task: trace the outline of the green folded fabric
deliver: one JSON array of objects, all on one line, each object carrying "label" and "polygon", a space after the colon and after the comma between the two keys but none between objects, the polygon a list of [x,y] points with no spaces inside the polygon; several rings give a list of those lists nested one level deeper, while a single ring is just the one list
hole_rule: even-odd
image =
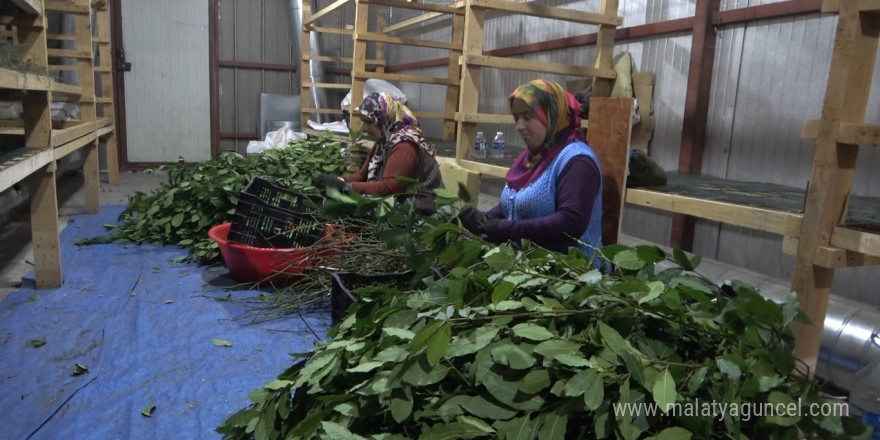
[{"label": "green folded fabric", "polygon": [[666,172],[650,157],[643,150],[631,150],[629,164],[629,173],[626,184],[627,187],[641,187],[662,186],[666,184],[667,180]]}]

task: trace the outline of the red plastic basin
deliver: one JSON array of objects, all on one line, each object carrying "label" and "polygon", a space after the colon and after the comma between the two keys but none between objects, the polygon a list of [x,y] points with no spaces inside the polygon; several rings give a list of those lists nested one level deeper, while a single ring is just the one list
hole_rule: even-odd
[{"label": "red plastic basin", "polygon": [[[257,283],[268,282],[274,285],[284,285],[294,281],[297,275],[301,275],[304,269],[319,262],[326,262],[328,256],[338,255],[338,250],[325,247],[283,248],[260,248],[227,241],[229,230],[232,224],[227,222],[212,227],[208,233],[209,237],[217,243],[224,262],[231,276],[241,282],[252,282]],[[332,229],[328,224],[328,230]]]}]

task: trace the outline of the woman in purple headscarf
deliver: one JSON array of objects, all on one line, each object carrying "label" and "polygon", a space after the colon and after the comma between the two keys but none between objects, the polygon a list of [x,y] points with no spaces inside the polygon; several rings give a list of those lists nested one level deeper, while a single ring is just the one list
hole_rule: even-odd
[{"label": "woman in purple headscarf", "polygon": [[484,214],[471,208],[464,209],[459,217],[463,226],[472,232],[481,234],[493,242],[528,240],[550,250],[565,252],[572,246],[578,247],[591,257],[601,245],[601,174],[598,158],[580,134],[579,102],[556,82],[538,79],[519,86],[509,97],[509,106],[516,123],[517,130],[527,147],[516,159],[506,175],[506,184],[499,204]]},{"label": "woman in purple headscarf", "polygon": [[374,92],[366,97],[354,112],[363,122],[365,131],[376,141],[366,161],[357,172],[341,176],[329,175],[320,175],[315,183],[320,187],[332,187],[342,192],[354,190],[360,193],[381,196],[403,194],[407,192],[407,184],[398,180],[396,176],[406,176],[420,181],[416,189],[418,194],[429,195],[434,188],[442,187],[442,180],[435,154],[434,146],[424,136],[416,118],[408,107],[393,99],[387,92]]}]

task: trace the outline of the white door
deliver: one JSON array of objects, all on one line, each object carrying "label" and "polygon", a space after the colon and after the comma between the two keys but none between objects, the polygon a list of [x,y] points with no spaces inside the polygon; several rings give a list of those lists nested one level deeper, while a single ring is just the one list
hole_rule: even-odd
[{"label": "white door", "polygon": [[128,162],[176,162],[180,156],[189,161],[200,161],[211,157],[210,133],[209,28],[208,0],[121,0],[122,34],[126,60],[131,63],[131,70],[124,73],[125,112],[127,155]]}]

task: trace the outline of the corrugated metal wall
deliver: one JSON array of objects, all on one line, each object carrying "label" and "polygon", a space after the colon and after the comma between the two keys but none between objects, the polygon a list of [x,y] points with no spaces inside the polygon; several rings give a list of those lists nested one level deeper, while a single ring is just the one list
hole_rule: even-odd
[{"label": "corrugated metal wall", "polygon": [[[249,62],[299,66],[299,60],[294,60],[294,36],[291,28],[292,24],[285,0],[256,0],[248,1],[220,0],[219,5],[219,60],[225,61]],[[219,72],[220,90],[220,132],[259,133],[259,98],[261,93],[286,94],[299,95],[301,87],[295,80],[295,74],[291,72],[240,67],[221,67]],[[223,139],[221,143],[221,149],[232,149],[244,152],[248,139]]]}]

